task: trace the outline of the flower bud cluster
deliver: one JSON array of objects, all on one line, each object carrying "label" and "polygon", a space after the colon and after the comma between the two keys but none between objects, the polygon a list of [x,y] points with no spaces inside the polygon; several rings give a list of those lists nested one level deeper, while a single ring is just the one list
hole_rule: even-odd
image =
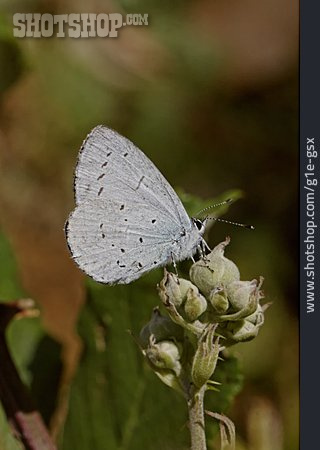
[{"label": "flower bud cluster", "polygon": [[264,321],[264,307],[260,305],[260,300],[264,297],[261,288],[263,280],[261,276],[259,280],[245,281],[240,280],[240,273],[235,263],[228,259],[224,255],[224,251],[230,240],[229,238],[215,247],[209,255],[192,265],[190,272],[190,279],[204,295],[207,301],[206,315],[202,319],[211,323],[218,324],[217,332],[225,338],[224,345],[229,345],[250,340],[257,336],[258,332]]},{"label": "flower bud cluster", "polygon": [[235,263],[224,256],[224,251],[230,240],[228,237],[226,240],[215,247],[209,254],[192,265],[190,269],[190,280],[179,278],[174,274],[166,271],[164,277],[159,286],[159,294],[163,304],[168,312],[168,316],[161,315],[158,309],[154,310],[151,320],[142,330],[140,334],[140,344],[147,359],[152,368],[165,384],[185,393],[187,385],[191,383],[198,389],[207,384],[214,372],[221,349],[236,343],[250,340],[257,336],[259,329],[264,321],[264,312],[266,308],[260,305],[260,301],[263,297],[261,289],[262,280],[240,281],[240,273]]}]

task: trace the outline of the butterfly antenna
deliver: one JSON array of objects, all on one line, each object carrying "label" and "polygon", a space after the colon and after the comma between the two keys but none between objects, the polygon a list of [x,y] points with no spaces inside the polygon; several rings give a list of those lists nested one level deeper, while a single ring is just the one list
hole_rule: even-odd
[{"label": "butterfly antenna", "polygon": [[214,220],[216,221],[225,223],[237,226],[244,228],[253,230],[255,229],[254,226],[246,224],[236,222],[223,219],[219,218],[209,217],[205,218],[208,220]]},{"label": "butterfly antenna", "polygon": [[197,216],[198,216],[202,213],[211,209],[224,205],[229,204],[233,202],[233,199],[231,198],[229,198],[219,203],[214,204],[207,207],[199,211],[196,215]]}]

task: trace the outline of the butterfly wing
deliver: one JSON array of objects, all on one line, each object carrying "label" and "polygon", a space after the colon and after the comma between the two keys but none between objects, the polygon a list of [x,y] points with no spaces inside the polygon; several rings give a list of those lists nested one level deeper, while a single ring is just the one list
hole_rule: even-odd
[{"label": "butterfly wing", "polygon": [[176,193],[154,164],[132,142],[110,129],[103,126],[98,126],[92,130],[84,142],[80,152],[75,175],[75,198],[78,205],[84,201],[101,199],[125,202],[134,204],[140,201],[156,208],[159,214],[165,215],[168,221],[173,222],[179,227],[190,228],[190,219]]},{"label": "butterfly wing", "polygon": [[109,284],[118,283],[122,284],[131,282],[152,269],[167,264],[171,257],[172,239],[179,239],[179,232],[174,224],[168,224],[166,216],[160,214],[156,208],[148,203],[132,202],[124,203],[112,200],[95,199],[83,202],[77,206],[70,216],[66,225],[66,232],[68,244],[73,257],[81,269],[97,281]]}]

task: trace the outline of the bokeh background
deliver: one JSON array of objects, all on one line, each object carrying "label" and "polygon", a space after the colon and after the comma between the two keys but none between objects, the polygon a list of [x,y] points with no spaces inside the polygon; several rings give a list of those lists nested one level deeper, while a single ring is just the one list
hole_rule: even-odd
[{"label": "bokeh background", "polygon": [[[245,376],[244,387],[229,413],[237,425],[239,449],[262,450],[298,449],[298,278],[297,274],[298,54],[298,2],[286,0],[222,0],[120,1],[0,0],[0,227],[13,248],[24,290],[41,305],[43,322],[50,334],[62,344],[64,363],[70,378],[76,370],[81,344],[76,331],[77,319],[85,299],[84,277],[70,259],[62,227],[73,205],[73,172],[77,153],[82,141],[93,126],[103,123],[133,140],[152,160],[174,186],[204,198],[215,198],[230,189],[241,189],[245,197],[232,206],[225,218],[255,225],[254,232],[222,224],[215,225],[210,234],[211,247],[230,234],[232,241],[226,254],[239,265],[244,280],[264,275],[264,291],[272,306],[268,311],[265,324],[258,338],[235,349]],[[149,26],[122,28],[117,39],[15,39],[12,33],[12,16],[14,12],[48,12],[54,14],[77,12],[128,12],[149,14]],[[154,290],[154,306],[158,298]]]}]

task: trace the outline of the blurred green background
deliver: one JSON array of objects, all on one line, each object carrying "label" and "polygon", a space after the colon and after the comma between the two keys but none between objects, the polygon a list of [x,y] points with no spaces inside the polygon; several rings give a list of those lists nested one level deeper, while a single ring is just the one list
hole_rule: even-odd
[{"label": "blurred green background", "polygon": [[[70,259],[64,238],[63,225],[73,205],[73,171],[80,144],[92,127],[101,123],[115,129],[135,142],[165,175],[172,185],[205,199],[217,197],[230,189],[241,189],[245,197],[233,205],[225,218],[255,225],[254,232],[218,223],[211,229],[209,241],[212,247],[230,234],[232,240],[226,254],[237,263],[245,280],[264,275],[266,300],[272,302],[258,339],[235,348],[245,377],[243,390],[228,413],[237,425],[239,449],[259,450],[298,449],[298,278],[297,274],[298,98],[298,3],[287,0],[222,0],[120,1],[0,0],[0,226],[13,248],[23,289],[42,306],[42,317],[47,330],[62,344],[65,367],[64,382],[66,387],[76,370],[81,346],[76,330],[77,320],[85,297],[83,276]],[[69,13],[112,12],[149,14],[149,26],[122,28],[117,39],[102,38],[82,39],[60,38],[39,39],[13,39],[11,15],[16,12]],[[113,317],[122,317],[119,308],[138,295],[134,284],[119,290],[106,323],[114,323]],[[149,408],[169,393],[161,407],[175,408],[176,397],[147,371],[146,377],[160,390],[143,406]],[[150,302],[135,301],[135,307],[141,309],[138,321],[131,324],[136,333],[158,301],[155,288],[149,292]],[[128,434],[133,433],[134,427],[148,416],[148,408],[142,416],[132,414]],[[117,326],[122,339],[128,323],[119,319]],[[163,438],[162,449],[173,448],[169,434]],[[114,413],[107,401],[100,410],[107,416]],[[132,381],[126,392],[139,392],[139,387]],[[128,349],[118,349],[125,355],[134,344],[126,335]],[[162,272],[155,272],[150,278],[155,286]],[[176,418],[176,427],[186,427],[184,419]],[[59,433],[60,421],[55,419],[53,428]],[[69,444],[63,448],[87,448]],[[124,441],[122,448],[135,448]],[[107,446],[98,448],[113,448],[110,440]],[[3,267],[7,264],[1,255]]]}]

